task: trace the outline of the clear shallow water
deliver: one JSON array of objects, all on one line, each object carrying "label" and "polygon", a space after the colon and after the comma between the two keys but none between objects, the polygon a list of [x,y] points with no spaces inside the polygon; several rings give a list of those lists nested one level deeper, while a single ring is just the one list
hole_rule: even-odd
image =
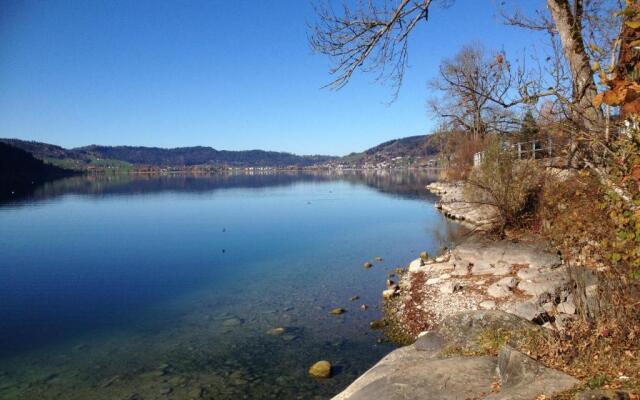
[{"label": "clear shallow water", "polygon": [[[433,208],[433,199],[423,189],[432,176],[405,173],[354,173],[337,176],[322,174],[283,174],[195,177],[84,177],[52,182],[19,199],[0,204],[0,399],[57,399],[328,398],[340,391],[393,347],[379,342],[379,333],[368,329],[369,322],[380,317],[380,294],[389,271],[414,259],[422,249],[435,253],[457,230]],[[336,366],[334,378],[322,381],[307,378],[307,368],[317,360],[328,359]],[[347,309],[343,316],[328,315],[333,306]],[[284,335],[269,335],[268,329],[286,327]],[[361,265],[371,259],[375,266],[367,271]]]}]

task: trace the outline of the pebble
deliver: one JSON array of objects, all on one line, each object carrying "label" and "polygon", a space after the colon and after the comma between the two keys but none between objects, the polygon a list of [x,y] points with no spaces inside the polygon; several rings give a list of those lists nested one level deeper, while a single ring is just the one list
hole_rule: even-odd
[{"label": "pebble", "polygon": [[310,367],[308,372],[311,377],[321,379],[326,379],[331,377],[331,362],[324,360],[317,362]]}]

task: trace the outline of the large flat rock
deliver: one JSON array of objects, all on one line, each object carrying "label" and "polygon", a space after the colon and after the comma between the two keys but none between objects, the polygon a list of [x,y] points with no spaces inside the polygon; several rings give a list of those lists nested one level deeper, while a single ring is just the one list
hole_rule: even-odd
[{"label": "large flat rock", "polygon": [[388,368],[385,374],[364,375],[343,392],[334,398],[340,400],[348,399],[353,400],[397,400],[423,399],[444,400],[458,400],[482,397],[491,391],[491,385],[496,373],[497,357],[457,357],[445,359],[428,359],[422,362],[407,362],[399,359],[393,368]]},{"label": "large flat rock", "polygon": [[516,400],[533,400],[542,395],[549,396],[572,388],[578,381],[570,376],[545,366],[507,345],[502,347],[498,356],[444,357],[442,350],[455,346],[471,348],[480,333],[489,329],[523,330],[540,328],[511,314],[495,311],[465,312],[447,319],[440,330],[429,332],[419,337],[414,344],[393,351],[333,399],[338,400],[463,400],[467,399]]}]

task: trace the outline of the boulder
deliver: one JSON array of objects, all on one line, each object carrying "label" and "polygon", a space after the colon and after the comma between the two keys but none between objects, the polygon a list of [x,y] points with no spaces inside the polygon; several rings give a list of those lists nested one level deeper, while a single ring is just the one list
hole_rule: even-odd
[{"label": "boulder", "polygon": [[386,357],[334,398],[334,400],[361,400],[382,399],[386,400],[435,399],[463,399],[480,398],[485,393],[490,391],[492,379],[495,373],[496,363],[495,357],[460,357],[445,359],[438,359],[428,358],[426,353],[416,351],[412,348],[401,352],[402,348],[390,353],[395,357]]},{"label": "boulder", "polygon": [[445,348],[447,342],[444,337],[435,331],[428,331],[420,334],[416,340],[414,346],[417,351],[423,351],[435,355]]},{"label": "boulder", "polygon": [[500,392],[484,398],[488,400],[523,400],[536,399],[543,396],[550,397],[554,394],[567,390],[578,384],[578,380],[562,372],[545,367],[540,363],[509,346],[503,346],[499,353],[497,371],[501,386]]},{"label": "boulder", "polygon": [[477,338],[487,331],[528,331],[539,332],[541,328],[529,321],[512,314],[496,310],[476,310],[461,312],[450,316],[444,319],[440,325],[438,331],[451,345],[468,348],[472,350],[479,350]]},{"label": "boulder", "polygon": [[555,297],[569,294],[571,287],[571,281],[566,267],[560,267],[555,269],[541,268],[528,268],[520,270],[517,275],[521,280],[518,285],[518,288],[527,294],[534,296],[540,296],[548,293],[551,297]]},{"label": "boulder", "polygon": [[565,301],[557,305],[557,310],[562,313],[567,314],[575,314],[576,312],[576,307],[574,301],[574,297],[573,295],[569,295]]},{"label": "boulder", "polygon": [[[441,357],[442,350],[451,346],[468,345],[475,341],[479,334],[488,329],[541,329],[536,326],[513,315],[497,311],[463,312],[446,319],[438,330],[421,333],[413,345],[403,347],[393,351],[355,381],[341,393],[335,396],[334,400],[357,400],[382,399],[386,400],[453,399],[533,400],[542,395],[549,396],[572,387],[577,381],[566,374],[549,369],[510,347],[505,345],[497,356]],[[495,393],[496,372],[500,378],[501,390]]]},{"label": "boulder", "polygon": [[507,311],[508,312],[529,321],[533,321],[538,319],[547,312],[535,301],[524,301],[526,302],[516,304],[508,308]]}]

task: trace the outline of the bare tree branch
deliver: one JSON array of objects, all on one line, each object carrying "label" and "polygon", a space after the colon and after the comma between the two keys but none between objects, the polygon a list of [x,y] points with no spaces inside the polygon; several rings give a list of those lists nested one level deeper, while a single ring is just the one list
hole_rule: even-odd
[{"label": "bare tree branch", "polygon": [[330,71],[335,77],[326,87],[337,89],[344,87],[358,68],[369,72],[378,71],[377,81],[390,81],[394,90],[394,99],[396,98],[403,79],[408,60],[408,36],[422,19],[427,20],[429,8],[434,0],[399,0],[395,6],[393,1],[360,0],[353,7],[345,0],[339,13],[335,12],[328,2],[320,6],[316,6],[317,22],[311,28],[310,43],[314,51],[329,56],[334,64]]}]

